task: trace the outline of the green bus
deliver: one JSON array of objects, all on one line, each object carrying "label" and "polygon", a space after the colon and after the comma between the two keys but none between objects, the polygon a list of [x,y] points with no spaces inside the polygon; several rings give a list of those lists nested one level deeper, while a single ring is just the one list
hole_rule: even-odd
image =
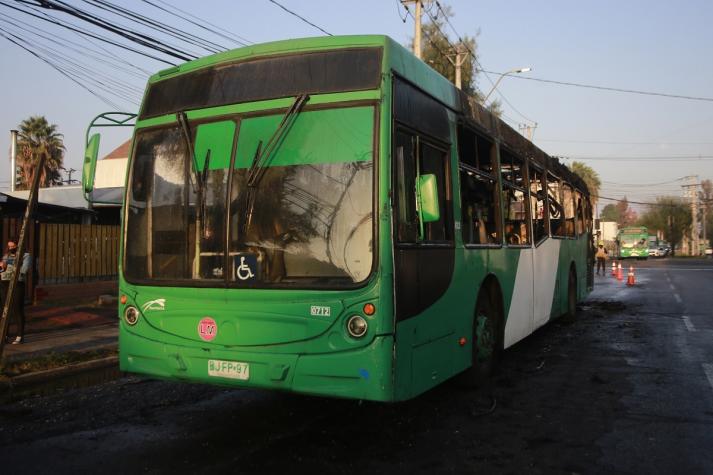
[{"label": "green bus", "polygon": [[[591,208],[586,184],[389,37],[381,36],[343,36],[281,41],[224,52],[162,71],[151,77],[135,125],[124,199],[119,279],[120,370],[169,379],[381,401],[409,400],[459,373],[468,382],[488,377],[501,352],[555,317],[575,314],[577,304],[592,288]],[[87,147],[85,190],[91,200],[98,137]]]},{"label": "green bus", "polygon": [[648,229],[643,226],[638,226],[634,227],[625,227],[620,229],[617,235],[617,242],[619,250],[619,258],[622,259],[628,258],[647,259],[649,255],[649,236]]}]

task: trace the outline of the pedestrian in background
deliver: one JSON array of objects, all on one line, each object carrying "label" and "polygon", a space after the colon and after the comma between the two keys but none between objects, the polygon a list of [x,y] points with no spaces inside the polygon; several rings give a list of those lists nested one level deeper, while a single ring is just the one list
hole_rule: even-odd
[{"label": "pedestrian in background", "polygon": [[[12,341],[12,344],[21,344],[24,338],[25,320],[24,306],[25,294],[25,280],[31,264],[31,257],[29,253],[24,253],[23,257],[20,263],[18,280],[15,290],[13,306],[9,310],[8,318],[11,323],[15,323],[17,333],[15,337]],[[5,252],[0,263],[0,280],[2,296],[3,299],[7,298],[8,294],[9,285],[17,269],[18,262],[16,241],[9,240]]]},{"label": "pedestrian in background", "polygon": [[604,247],[602,243],[599,243],[597,251],[595,255],[596,261],[596,274],[599,275],[600,267],[602,271],[602,275],[605,275],[606,269],[605,264],[608,257],[608,252]]}]

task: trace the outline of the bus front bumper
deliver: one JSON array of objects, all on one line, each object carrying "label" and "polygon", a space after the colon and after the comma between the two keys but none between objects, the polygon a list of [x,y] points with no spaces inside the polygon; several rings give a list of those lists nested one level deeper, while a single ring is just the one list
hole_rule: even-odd
[{"label": "bus front bumper", "polygon": [[392,378],[393,337],[389,335],[375,337],[369,345],[354,350],[331,353],[307,354],[272,353],[265,351],[252,351],[206,348],[196,344],[178,345],[159,342],[145,338],[129,331],[121,324],[120,329],[120,367],[122,371],[147,375],[165,379],[198,382],[209,384],[247,388],[262,388],[291,391],[317,395],[390,402],[393,398]]}]

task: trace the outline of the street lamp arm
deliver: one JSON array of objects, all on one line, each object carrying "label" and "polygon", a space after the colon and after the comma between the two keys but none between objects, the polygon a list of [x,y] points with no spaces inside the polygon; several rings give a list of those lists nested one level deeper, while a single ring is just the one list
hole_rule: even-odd
[{"label": "street lamp arm", "polygon": [[483,104],[485,104],[494,91],[505,76],[512,74],[527,72],[531,71],[530,66],[525,68],[516,68],[501,74],[495,83],[492,88],[483,100]]}]

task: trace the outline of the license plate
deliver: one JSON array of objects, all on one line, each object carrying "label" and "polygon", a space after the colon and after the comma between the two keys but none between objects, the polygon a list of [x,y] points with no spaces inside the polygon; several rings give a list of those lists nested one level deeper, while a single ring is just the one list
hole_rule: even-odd
[{"label": "license plate", "polygon": [[249,380],[249,363],[241,362],[218,360],[208,360],[208,372],[209,376],[218,377],[241,380]]}]

